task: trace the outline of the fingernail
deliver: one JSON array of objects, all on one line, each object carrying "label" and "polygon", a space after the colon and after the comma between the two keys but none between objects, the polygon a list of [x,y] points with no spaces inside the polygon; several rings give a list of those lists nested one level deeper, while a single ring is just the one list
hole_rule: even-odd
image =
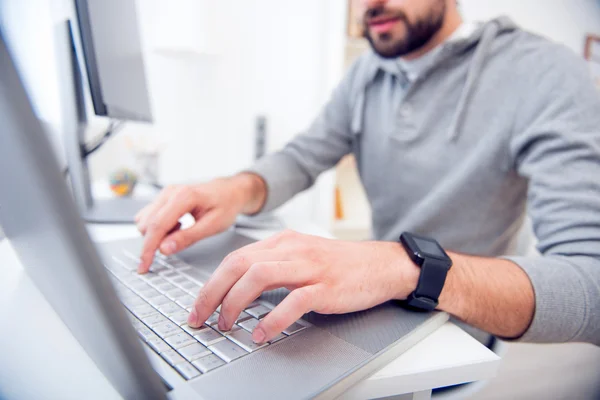
[{"label": "fingernail", "polygon": [[172,254],[176,251],[177,245],[175,242],[176,241],[169,241],[161,245],[160,250],[162,254],[168,255]]},{"label": "fingernail", "polygon": [[139,274],[143,274],[145,273],[144,264],[146,264],[142,260],[138,266],[137,273]]},{"label": "fingernail", "polygon": [[218,326],[219,330],[224,331],[228,330],[227,329],[227,325],[225,320],[223,316],[221,315],[220,314],[218,321]]},{"label": "fingernail", "polygon": [[197,327],[198,323],[198,318],[197,313],[195,309],[194,310],[193,308],[188,317],[188,325],[193,328]]},{"label": "fingernail", "polygon": [[264,331],[260,328],[255,328],[252,334],[252,338],[254,343],[260,344],[264,343],[266,335],[265,335]]}]

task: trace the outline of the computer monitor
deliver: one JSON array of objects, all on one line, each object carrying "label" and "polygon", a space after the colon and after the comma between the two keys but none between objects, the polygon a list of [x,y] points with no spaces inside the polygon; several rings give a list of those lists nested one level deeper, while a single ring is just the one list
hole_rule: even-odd
[{"label": "computer monitor", "polygon": [[[92,197],[91,182],[87,159],[90,149],[86,142],[87,116],[85,87],[89,87],[95,114],[119,121],[153,121],[148,91],[136,0],[75,0],[77,23],[69,20],[57,39],[57,49],[60,69],[65,131],[63,136],[67,158],[69,176],[73,195],[84,219],[90,222],[119,223],[132,223],[135,215],[150,199],[116,198],[100,199]],[[80,65],[85,65],[86,75]]]},{"label": "computer monitor", "polygon": [[81,43],[92,101],[96,115],[122,120],[145,121],[152,122],[152,116],[147,87],[144,60],[140,37],[136,5],[136,0],[75,0],[77,17]]}]

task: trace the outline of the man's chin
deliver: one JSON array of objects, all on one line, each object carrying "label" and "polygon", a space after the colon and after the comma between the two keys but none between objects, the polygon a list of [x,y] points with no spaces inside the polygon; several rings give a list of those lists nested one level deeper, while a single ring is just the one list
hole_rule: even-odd
[{"label": "man's chin", "polygon": [[395,46],[377,44],[372,41],[369,41],[372,49],[377,54],[381,57],[387,59],[394,59],[402,56],[406,53],[400,48],[402,47],[397,45]]}]

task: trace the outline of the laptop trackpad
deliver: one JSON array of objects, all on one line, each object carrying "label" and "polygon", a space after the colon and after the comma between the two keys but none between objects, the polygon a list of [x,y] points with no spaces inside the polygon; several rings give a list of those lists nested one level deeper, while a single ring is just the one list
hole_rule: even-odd
[{"label": "laptop trackpad", "polygon": [[294,336],[271,345],[252,354],[237,360],[228,366],[217,369],[191,382],[195,390],[208,399],[226,399],[249,398],[276,399],[311,398],[337,378],[344,376],[348,371],[369,359],[372,355],[318,328],[310,328]]}]

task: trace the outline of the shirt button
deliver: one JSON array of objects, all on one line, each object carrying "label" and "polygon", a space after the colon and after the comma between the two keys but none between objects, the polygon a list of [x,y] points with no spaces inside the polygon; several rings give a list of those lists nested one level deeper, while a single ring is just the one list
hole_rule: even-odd
[{"label": "shirt button", "polygon": [[412,115],[412,107],[408,106],[410,105],[404,105],[406,106],[402,106],[399,113],[400,117],[405,118],[410,118]]}]

